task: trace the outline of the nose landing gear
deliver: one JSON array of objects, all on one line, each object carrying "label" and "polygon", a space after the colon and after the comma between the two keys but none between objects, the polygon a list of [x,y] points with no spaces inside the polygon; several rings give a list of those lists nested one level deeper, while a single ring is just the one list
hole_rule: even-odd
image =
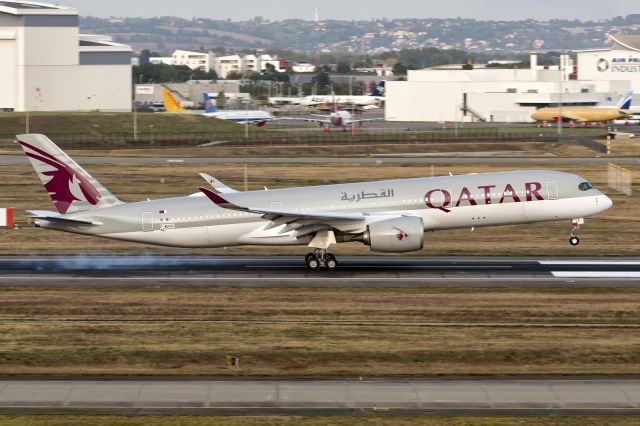
[{"label": "nose landing gear", "polygon": [[305,258],[306,263],[309,270],[316,270],[322,268],[324,268],[332,270],[336,269],[338,265],[336,257],[333,254],[329,253],[324,249],[316,249],[311,253],[307,254]]},{"label": "nose landing gear", "polygon": [[569,241],[572,246],[578,246],[580,242],[580,240],[577,235],[577,231],[579,230],[580,226],[584,224],[584,219],[580,218],[582,219],[575,219],[571,221],[572,229]]}]

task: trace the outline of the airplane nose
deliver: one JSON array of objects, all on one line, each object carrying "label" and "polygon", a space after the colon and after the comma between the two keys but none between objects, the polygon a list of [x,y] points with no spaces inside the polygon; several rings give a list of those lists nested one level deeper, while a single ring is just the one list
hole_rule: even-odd
[{"label": "airplane nose", "polygon": [[613,203],[611,199],[607,196],[603,194],[597,197],[597,203],[599,207],[601,207],[602,211],[605,211],[612,207]]}]

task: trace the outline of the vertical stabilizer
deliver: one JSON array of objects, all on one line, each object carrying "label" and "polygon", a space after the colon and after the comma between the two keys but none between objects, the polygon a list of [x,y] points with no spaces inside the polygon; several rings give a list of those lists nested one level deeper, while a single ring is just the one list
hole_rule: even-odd
[{"label": "vertical stabilizer", "polygon": [[371,94],[371,96],[385,97],[385,81],[383,80],[381,81],[380,81],[376,88]]},{"label": "vertical stabilizer", "polygon": [[187,112],[182,106],[175,98],[172,94],[168,89],[164,89],[163,93],[165,108],[166,112]]},{"label": "vertical stabilizer", "polygon": [[18,142],[19,142],[59,213],[63,214],[108,207],[122,203],[93,177],[88,173],[47,137],[40,134],[17,135]]},{"label": "vertical stabilizer", "polygon": [[619,109],[631,109],[631,105],[634,94],[634,90],[628,90],[623,96],[618,103],[616,107]]},{"label": "vertical stabilizer", "polygon": [[207,92],[203,92],[204,103],[205,113],[214,113],[218,111],[214,100],[211,98]]}]

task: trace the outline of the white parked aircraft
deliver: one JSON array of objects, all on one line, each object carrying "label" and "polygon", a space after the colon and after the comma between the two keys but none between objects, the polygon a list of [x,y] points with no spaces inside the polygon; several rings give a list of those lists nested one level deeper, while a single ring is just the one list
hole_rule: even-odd
[{"label": "white parked aircraft", "polygon": [[210,97],[208,93],[203,92],[205,111],[204,116],[216,118],[237,123],[254,125],[260,127],[272,122],[274,118],[269,112],[260,110],[218,110],[214,102]]},{"label": "white parked aircraft", "polygon": [[310,269],[338,267],[336,258],[327,251],[334,244],[353,241],[364,243],[376,252],[403,253],[423,249],[425,231],[569,220],[575,225],[569,243],[577,245],[576,229],[584,217],[598,214],[610,208],[613,202],[582,177],[570,173],[537,170],[376,181],[284,189],[238,192],[207,175],[201,174],[213,188],[202,187],[198,193],[182,197],[125,203],[118,199],[43,134],[26,134],[17,138],[58,211],[31,211],[36,227],[139,243],[176,247],[220,247],[250,245],[304,245],[313,251],[306,256],[306,264]]},{"label": "white parked aircraft", "polygon": [[269,97],[269,103],[273,105],[283,104],[287,104],[307,106],[316,106],[322,104],[328,104],[332,103],[340,105],[349,105],[363,107],[375,107],[385,101],[385,81],[381,81],[373,92],[369,95],[313,95],[302,97]]}]

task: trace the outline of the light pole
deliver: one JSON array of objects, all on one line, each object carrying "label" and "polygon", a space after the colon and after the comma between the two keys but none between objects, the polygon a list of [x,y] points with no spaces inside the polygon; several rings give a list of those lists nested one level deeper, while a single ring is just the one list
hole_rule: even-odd
[{"label": "light pole", "polygon": [[559,57],[559,86],[558,109],[558,113],[557,132],[558,140],[560,140],[562,135],[563,124],[562,107],[563,85],[563,64],[562,66],[563,58],[562,53]]},{"label": "light pole", "polygon": [[[133,115],[133,119],[134,141],[136,141],[137,143],[138,137],[137,114],[137,106],[135,98],[137,93],[137,87],[134,80],[134,87],[132,99]],[[143,76],[141,73],[138,77],[138,84],[141,84]]]},{"label": "light pole", "polygon": [[249,133],[249,129],[248,110],[248,102],[245,102],[245,140],[248,139]]}]

